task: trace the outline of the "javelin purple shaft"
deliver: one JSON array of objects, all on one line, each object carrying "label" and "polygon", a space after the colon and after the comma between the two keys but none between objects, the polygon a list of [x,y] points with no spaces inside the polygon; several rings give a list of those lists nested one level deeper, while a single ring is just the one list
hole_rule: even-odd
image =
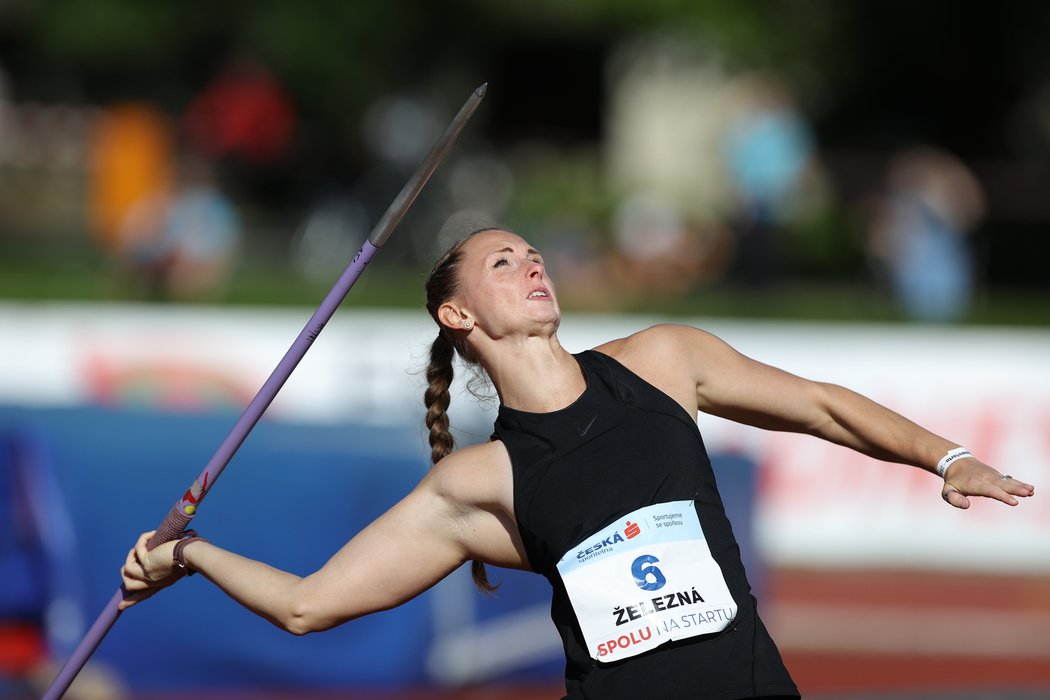
[{"label": "javelin purple shaft", "polygon": [[[332,316],[372,258],[394,230],[444,157],[484,96],[487,88],[487,82],[474,90],[434,146],[373,229],[368,238],[233,427],[193,484],[173,507],[147,544],[150,549],[180,537],[196,513],[201,502]],[[44,695],[42,700],[59,700],[121,614],[118,607],[127,593],[120,587],[64,665]]]}]

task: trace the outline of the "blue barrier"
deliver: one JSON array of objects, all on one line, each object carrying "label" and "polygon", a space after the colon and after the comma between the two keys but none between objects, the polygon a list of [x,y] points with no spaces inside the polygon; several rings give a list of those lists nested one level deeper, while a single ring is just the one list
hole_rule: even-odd
[{"label": "blue barrier", "polygon": [[[317,635],[293,637],[239,607],[201,577],[188,579],[124,614],[96,652],[93,662],[109,666],[131,690],[283,688],[414,687],[471,680],[439,653],[442,645],[500,628],[501,621],[520,618],[524,610],[542,626],[549,601],[548,583],[539,576],[496,570],[492,576],[503,584],[495,599],[473,593],[467,571],[461,571],[409,603]],[[292,425],[264,420],[254,429],[200,509],[193,526],[216,544],[302,575],[319,568],[345,541],[407,493],[427,469],[427,452],[421,427],[328,426]],[[29,408],[0,408],[0,431],[32,433],[46,455],[60,492],[55,508],[65,508],[75,530],[75,545],[66,550],[62,571],[78,573],[76,601],[83,621],[92,621],[119,583],[118,570],[137,533],[156,526],[224,437],[236,416],[221,414],[193,415],[131,410]],[[558,680],[564,664],[556,645],[532,640],[531,651],[505,654],[498,664],[474,670],[473,680]],[[755,468],[745,458],[726,458],[726,468],[716,459],[720,486],[747,558],[753,559],[749,544]]]}]

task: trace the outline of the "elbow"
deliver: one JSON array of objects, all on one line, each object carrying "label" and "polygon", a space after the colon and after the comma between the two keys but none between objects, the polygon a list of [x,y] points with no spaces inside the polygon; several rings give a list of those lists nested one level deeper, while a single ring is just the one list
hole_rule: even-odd
[{"label": "elbow", "polygon": [[289,603],[282,618],[277,625],[294,636],[303,636],[312,633],[330,630],[351,618],[341,617],[337,611],[332,608],[330,601],[326,600],[324,596],[312,595],[308,586],[300,583],[289,597]]},{"label": "elbow", "polygon": [[325,622],[324,617],[314,604],[309,601],[294,600],[285,618],[280,626],[286,631],[295,636],[304,636],[311,633],[323,631],[329,629],[335,625]]},{"label": "elbow", "polygon": [[309,617],[306,611],[297,608],[293,608],[289,613],[286,619],[282,620],[279,626],[285,631],[295,636],[304,636],[312,632],[318,631],[312,625]]}]

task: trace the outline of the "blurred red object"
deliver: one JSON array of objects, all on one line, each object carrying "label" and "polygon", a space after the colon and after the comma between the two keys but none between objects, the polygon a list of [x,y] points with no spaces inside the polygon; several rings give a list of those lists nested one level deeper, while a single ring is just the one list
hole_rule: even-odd
[{"label": "blurred red object", "polygon": [[9,676],[26,676],[46,658],[47,650],[42,631],[39,626],[26,622],[2,622],[0,626],[0,675]]},{"label": "blurred red object", "polygon": [[189,145],[202,154],[214,158],[230,156],[243,158],[246,163],[253,165],[268,165],[280,159],[288,149],[295,123],[295,114],[291,103],[283,89],[265,66],[253,60],[239,60],[224,71],[192,101],[186,111],[184,124]]}]

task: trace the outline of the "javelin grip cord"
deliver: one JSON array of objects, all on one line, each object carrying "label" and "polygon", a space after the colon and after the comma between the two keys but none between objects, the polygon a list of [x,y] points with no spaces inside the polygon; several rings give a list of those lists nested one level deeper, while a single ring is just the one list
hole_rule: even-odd
[{"label": "javelin grip cord", "polygon": [[[334,313],[371,259],[389,237],[440,163],[483,98],[487,89],[487,83],[475,89],[374,228],[360,249],[256,395],[249,404],[198,477],[170,511],[146,545],[150,549],[180,537],[196,513],[200,503]],[[111,599],[52,682],[41,700],[57,700],[62,697],[121,613],[119,606],[127,593],[122,586]]]}]

